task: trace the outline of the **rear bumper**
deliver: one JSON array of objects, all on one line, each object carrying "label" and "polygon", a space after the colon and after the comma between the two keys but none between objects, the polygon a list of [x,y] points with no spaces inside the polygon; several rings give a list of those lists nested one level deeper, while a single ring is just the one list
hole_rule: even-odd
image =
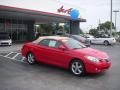
[{"label": "rear bumper", "polygon": [[86,72],[89,73],[99,73],[105,71],[110,68],[111,64],[111,62],[106,62],[102,63],[98,63],[100,64],[92,63],[86,64]]}]

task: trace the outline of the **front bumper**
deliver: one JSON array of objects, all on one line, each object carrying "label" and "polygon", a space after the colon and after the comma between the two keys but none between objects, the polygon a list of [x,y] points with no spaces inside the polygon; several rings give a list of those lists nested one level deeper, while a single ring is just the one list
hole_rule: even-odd
[{"label": "front bumper", "polygon": [[108,42],[112,45],[116,44],[116,40],[113,40]]},{"label": "front bumper", "polygon": [[1,46],[10,45],[8,46],[12,45],[12,42],[10,41],[0,41],[0,46]]},{"label": "front bumper", "polygon": [[99,73],[105,71],[110,68],[111,64],[111,62],[109,60],[108,62],[104,62],[96,63],[92,63],[86,64],[86,72],[89,73]]},{"label": "front bumper", "polygon": [[90,40],[85,40],[84,45],[86,45],[88,47],[92,46],[91,45]]}]

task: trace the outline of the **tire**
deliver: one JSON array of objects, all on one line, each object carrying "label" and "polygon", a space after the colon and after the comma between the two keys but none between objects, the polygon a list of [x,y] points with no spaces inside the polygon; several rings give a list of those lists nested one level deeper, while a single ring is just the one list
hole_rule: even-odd
[{"label": "tire", "polygon": [[109,45],[109,43],[106,39],[106,41],[104,41],[104,45],[107,46]]},{"label": "tire", "polygon": [[27,62],[30,64],[34,64],[35,62],[35,58],[34,54],[30,53],[28,53],[26,59],[27,57]]},{"label": "tire", "polygon": [[9,47],[11,46],[13,45],[9,45]]},{"label": "tire", "polygon": [[85,68],[83,63],[79,60],[73,60],[70,65],[70,70],[73,75],[78,76],[83,75],[85,72]]},{"label": "tire", "polygon": [[90,39],[90,41],[90,46],[92,43]]}]

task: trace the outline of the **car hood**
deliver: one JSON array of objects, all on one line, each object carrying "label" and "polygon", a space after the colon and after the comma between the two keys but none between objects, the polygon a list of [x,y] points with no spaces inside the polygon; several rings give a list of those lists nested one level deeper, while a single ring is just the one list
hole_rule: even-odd
[{"label": "car hood", "polygon": [[88,48],[84,48],[82,49],[78,49],[74,50],[75,52],[86,56],[92,56],[97,58],[104,59],[109,58],[109,57],[105,52],[97,50],[98,49]]}]

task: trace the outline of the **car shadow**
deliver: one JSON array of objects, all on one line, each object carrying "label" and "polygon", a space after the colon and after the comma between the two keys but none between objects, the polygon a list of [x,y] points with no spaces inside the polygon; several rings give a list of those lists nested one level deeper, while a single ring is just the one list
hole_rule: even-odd
[{"label": "car shadow", "polygon": [[10,47],[10,45],[0,45],[0,47]]},{"label": "car shadow", "polygon": [[105,72],[92,74],[88,73],[85,74],[80,76],[76,76],[74,75],[68,70],[55,66],[42,63],[35,63],[34,65],[30,65],[27,63],[29,65],[26,65],[34,69],[35,71],[44,75],[53,74],[51,75],[56,75],[62,77],[70,78],[81,79],[96,79],[101,77],[105,75],[107,73]]},{"label": "car shadow", "polygon": [[98,46],[108,47],[112,47],[117,45],[118,44],[114,44],[112,45],[110,44],[106,46],[103,44],[91,44],[91,47]]}]

